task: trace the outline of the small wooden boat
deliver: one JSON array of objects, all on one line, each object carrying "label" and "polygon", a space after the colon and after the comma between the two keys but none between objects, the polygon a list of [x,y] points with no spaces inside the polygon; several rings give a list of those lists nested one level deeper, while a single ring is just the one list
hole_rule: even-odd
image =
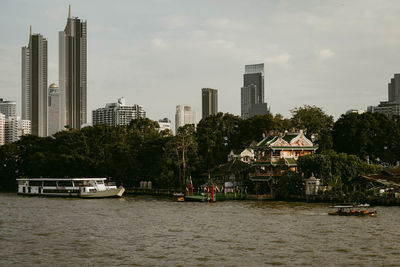
[{"label": "small wooden boat", "polygon": [[184,194],[182,193],[174,193],[173,196],[175,201],[179,202],[183,202],[185,201]]},{"label": "small wooden boat", "polygon": [[328,213],[329,215],[344,216],[376,216],[377,212],[376,210],[374,211],[367,210],[364,208],[369,207],[369,204],[365,204],[361,205],[347,205],[331,206],[331,208],[333,208],[337,209],[336,211]]}]

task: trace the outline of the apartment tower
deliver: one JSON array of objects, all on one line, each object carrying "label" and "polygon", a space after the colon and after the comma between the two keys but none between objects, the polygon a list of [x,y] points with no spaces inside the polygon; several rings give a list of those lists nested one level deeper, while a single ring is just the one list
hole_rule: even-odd
[{"label": "apartment tower", "polygon": [[87,22],[82,20],[77,17],[71,17],[71,9],[69,5],[69,12],[66,26],[64,30],[59,32],[59,83],[61,110],[60,115],[60,119],[64,122],[63,125],[67,125],[75,129],[80,129],[82,125],[87,124]]},{"label": "apartment tower", "polygon": [[47,92],[48,52],[48,47],[47,40],[40,34],[32,34],[32,27],[30,27],[29,44],[26,46],[22,47],[22,120],[31,120],[32,134],[43,137],[47,136]]}]

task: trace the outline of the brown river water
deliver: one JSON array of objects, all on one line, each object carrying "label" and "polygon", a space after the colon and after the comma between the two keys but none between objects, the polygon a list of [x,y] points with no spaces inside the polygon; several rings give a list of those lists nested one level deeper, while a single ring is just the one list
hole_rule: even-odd
[{"label": "brown river water", "polygon": [[298,266],[400,266],[400,207],[372,207],[378,211],[378,217],[349,217],[329,216],[329,204],[240,201],[212,203],[178,203],[166,198],[136,197],[129,196],[119,199],[84,199],[25,197],[7,193],[0,193],[0,266],[182,266],[269,266],[273,265]]}]

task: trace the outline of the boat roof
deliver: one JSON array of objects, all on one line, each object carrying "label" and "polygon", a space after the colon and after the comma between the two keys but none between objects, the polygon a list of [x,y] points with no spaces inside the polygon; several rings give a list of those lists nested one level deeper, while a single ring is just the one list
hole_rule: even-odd
[{"label": "boat roof", "polygon": [[329,208],[347,208],[362,207],[369,207],[370,205],[366,203],[365,204],[351,205],[342,205],[332,206]]},{"label": "boat roof", "polygon": [[17,181],[94,181],[107,180],[107,178],[18,178]]}]

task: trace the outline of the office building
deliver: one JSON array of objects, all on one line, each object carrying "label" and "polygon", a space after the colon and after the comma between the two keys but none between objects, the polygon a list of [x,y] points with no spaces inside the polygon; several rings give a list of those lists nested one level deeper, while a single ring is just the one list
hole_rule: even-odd
[{"label": "office building", "polygon": [[177,107],[176,105],[175,125],[175,135],[178,131],[178,128],[187,124],[196,124],[196,117],[194,109],[190,106],[184,105],[178,105]]},{"label": "office building", "polygon": [[30,28],[29,42],[28,46],[22,47],[22,119],[31,121],[32,131],[32,135],[43,136],[41,137],[47,136],[47,72],[48,62],[47,53],[48,55],[47,40],[40,34],[32,34],[32,28]]},{"label": "office building", "polygon": [[202,119],[203,119],[210,115],[214,115],[218,113],[218,90],[216,89],[206,88],[202,88]]},{"label": "office building", "polygon": [[269,112],[268,106],[264,101],[264,64],[257,64],[253,65],[245,65],[245,73],[243,77],[243,86],[241,89],[241,116],[243,119],[247,119],[253,116],[258,115],[263,115]]},{"label": "office building", "polygon": [[377,106],[369,106],[368,109],[369,112],[376,112],[384,114],[390,118],[394,115],[400,115],[400,74],[395,74],[388,85],[388,101],[383,101]]},{"label": "office building", "polygon": [[158,123],[160,127],[160,130],[167,130],[171,131],[172,134],[171,120],[167,119],[169,118],[165,118],[163,119],[158,120]]},{"label": "office building", "polygon": [[16,101],[4,101],[1,97],[0,100],[0,113],[2,113],[6,118],[9,117],[16,116]]},{"label": "office building", "polygon": [[5,143],[5,115],[1,113],[0,114],[0,145],[4,145]]},{"label": "office building", "polygon": [[64,129],[63,121],[62,120],[60,115],[61,113],[60,107],[62,106],[59,88],[55,83],[53,83],[49,86],[48,91],[48,135],[51,136],[60,131]]},{"label": "office building", "polygon": [[66,26],[64,30],[59,32],[59,94],[61,99],[60,116],[63,126],[68,125],[74,129],[80,129],[82,125],[87,124],[87,22],[75,17],[71,17],[71,10],[69,6],[69,12]]},{"label": "office building", "polygon": [[116,103],[109,103],[103,108],[99,108],[92,111],[92,122],[93,126],[100,124],[106,124],[111,126],[122,125],[128,125],[132,120],[140,118],[146,118],[146,113],[141,105],[127,105],[124,98],[119,98]]}]

